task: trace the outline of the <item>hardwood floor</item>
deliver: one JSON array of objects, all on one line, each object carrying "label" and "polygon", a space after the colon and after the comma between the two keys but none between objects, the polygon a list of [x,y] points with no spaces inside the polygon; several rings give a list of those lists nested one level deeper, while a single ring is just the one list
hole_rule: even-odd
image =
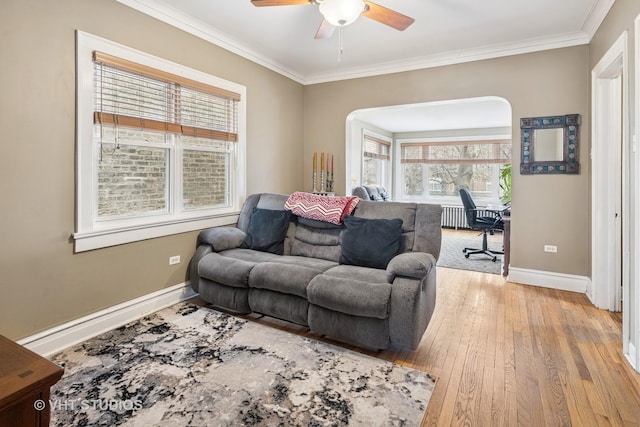
[{"label": "hardwood floor", "polygon": [[[412,352],[384,351],[368,354],[431,373],[438,380],[422,424],[427,426],[472,425],[483,426],[640,426],[640,374],[633,371],[621,353],[621,317],[619,313],[612,313],[594,308],[585,295],[509,283],[501,276],[476,272],[439,268],[436,310],[419,348]],[[266,317],[253,320],[303,335],[308,335],[304,328]]]},{"label": "hardwood floor", "polygon": [[423,425],[540,426],[638,425],[640,412],[640,375],[633,371],[621,354],[621,315],[595,309],[584,295],[510,283],[501,276],[457,270],[438,269],[438,299],[436,312],[419,349],[398,362],[426,370],[438,379]]}]

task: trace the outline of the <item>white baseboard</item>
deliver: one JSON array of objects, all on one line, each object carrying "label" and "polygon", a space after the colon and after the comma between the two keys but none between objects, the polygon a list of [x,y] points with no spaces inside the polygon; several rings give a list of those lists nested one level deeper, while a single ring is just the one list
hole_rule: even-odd
[{"label": "white baseboard", "polygon": [[45,357],[55,353],[63,349],[115,328],[119,327],[146,315],[179,302],[189,299],[197,295],[190,286],[189,281],[160,290],[88,315],[25,338],[18,341],[18,343]]},{"label": "white baseboard", "polygon": [[625,357],[632,367],[632,368],[638,372],[640,372],[640,366],[636,366],[638,365],[636,363],[638,359],[637,356],[637,351],[635,347],[632,342],[628,341],[628,353],[623,354]]},{"label": "white baseboard", "polygon": [[589,285],[590,277],[542,271],[525,269],[510,267],[509,270],[508,280],[512,282],[561,290],[574,292],[585,293]]}]

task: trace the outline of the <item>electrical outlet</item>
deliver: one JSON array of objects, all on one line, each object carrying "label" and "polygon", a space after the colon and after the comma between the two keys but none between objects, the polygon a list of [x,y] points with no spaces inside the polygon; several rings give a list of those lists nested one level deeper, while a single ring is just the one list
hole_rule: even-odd
[{"label": "electrical outlet", "polygon": [[178,264],[180,263],[181,259],[180,255],[175,255],[177,256],[171,256],[169,259],[169,265],[173,265]]},{"label": "electrical outlet", "polygon": [[547,252],[553,253],[557,253],[557,246],[553,245],[544,245],[544,251]]}]

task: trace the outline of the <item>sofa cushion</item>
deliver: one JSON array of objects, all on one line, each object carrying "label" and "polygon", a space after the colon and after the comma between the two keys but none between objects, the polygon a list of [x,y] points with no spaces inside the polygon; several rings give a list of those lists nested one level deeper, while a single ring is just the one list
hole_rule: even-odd
[{"label": "sofa cushion", "polygon": [[219,252],[219,254],[223,256],[254,263],[266,262],[276,260],[281,258],[282,256],[266,252],[259,251],[248,249],[240,248],[235,249],[231,249]]},{"label": "sofa cushion", "polygon": [[287,232],[291,215],[289,211],[262,209],[255,206],[250,219],[246,235],[242,247],[277,254],[283,254],[284,250],[284,242]]},{"label": "sofa cushion", "polygon": [[347,278],[370,283],[392,283],[388,281],[388,274],[386,270],[350,265],[338,265],[324,272],[324,275],[341,278]]},{"label": "sofa cushion", "polygon": [[247,261],[236,259],[226,257],[218,253],[210,253],[202,258],[198,264],[198,273],[201,277],[212,281],[218,283],[234,287],[248,288],[248,281],[251,270],[256,266],[256,262]]},{"label": "sofa cushion", "polygon": [[338,262],[341,253],[340,244],[340,237],[343,228],[327,223],[325,223],[333,226],[333,228],[316,228],[299,221],[296,229],[291,248],[291,254],[306,257],[320,258],[336,262]]},{"label": "sofa cushion", "polygon": [[307,296],[309,303],[320,307],[351,315],[384,319],[388,318],[391,287],[390,283],[373,283],[347,278],[335,277],[325,274],[321,274],[312,279],[307,288]]},{"label": "sofa cushion", "polygon": [[399,218],[393,219],[368,219],[349,216],[344,218],[345,230],[342,237],[340,263],[376,268],[385,269],[390,260],[398,253],[400,245],[401,231],[403,221]]},{"label": "sofa cushion", "polygon": [[226,257],[257,263],[266,262],[274,262],[282,264],[290,264],[297,265],[320,271],[324,271],[329,269],[338,265],[337,262],[312,257],[294,256],[282,256],[264,252],[256,251],[249,249],[232,249],[219,253]]},{"label": "sofa cushion", "polygon": [[292,264],[288,265],[276,262],[264,262],[255,266],[250,273],[249,282],[250,287],[255,288],[266,289],[283,293],[296,295],[305,298],[307,297],[307,286],[311,280],[322,272],[306,267]]}]

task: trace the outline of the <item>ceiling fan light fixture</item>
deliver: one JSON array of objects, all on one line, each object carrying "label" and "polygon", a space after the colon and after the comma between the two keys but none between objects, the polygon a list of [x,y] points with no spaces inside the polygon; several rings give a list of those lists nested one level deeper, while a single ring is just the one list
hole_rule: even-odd
[{"label": "ceiling fan light fixture", "polygon": [[365,9],[365,4],[363,0],[323,0],[319,7],[319,12],[323,15],[324,19],[332,25],[339,27],[349,25],[355,21]]}]

